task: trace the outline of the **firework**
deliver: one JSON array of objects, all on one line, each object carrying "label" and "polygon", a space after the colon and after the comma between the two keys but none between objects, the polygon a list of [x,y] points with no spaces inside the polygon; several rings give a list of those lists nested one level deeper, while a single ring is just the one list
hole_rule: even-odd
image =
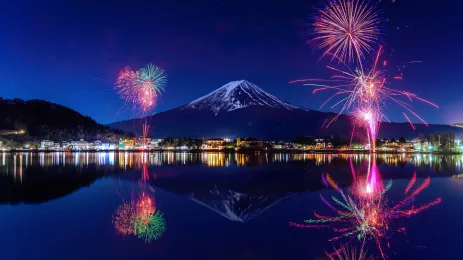
[{"label": "firework", "polygon": [[149,131],[150,126],[147,122],[147,120],[144,121],[146,122],[142,124],[142,130],[143,140],[143,144],[146,148],[147,142],[147,138]]},{"label": "firework", "polygon": [[115,88],[117,92],[123,100],[129,103],[133,104],[137,104],[139,95],[138,94],[138,73],[127,66],[124,70],[120,71],[117,79],[115,84]]},{"label": "firework", "polygon": [[148,243],[154,239],[155,240],[159,239],[166,231],[166,222],[161,212],[157,211],[156,213],[151,215],[145,216],[140,215],[135,222],[135,233],[137,237],[143,240]]},{"label": "firework", "polygon": [[373,158],[369,156],[368,171],[366,176],[356,174],[356,173],[353,167],[352,157],[350,160],[350,164],[353,177],[353,184],[349,192],[357,198],[362,199],[373,199],[378,196],[379,196],[388,191],[391,187],[392,183],[390,180],[384,184],[382,181],[381,176],[377,167],[376,161],[376,157],[373,156]]},{"label": "firework", "polygon": [[152,64],[148,64],[147,66],[143,68],[138,71],[138,83],[140,87],[140,95],[139,99],[141,104],[142,109],[146,110],[150,110],[154,104],[154,101],[157,96],[165,87],[167,83],[167,76],[164,70],[157,66]]},{"label": "firework", "polygon": [[148,216],[152,214],[156,211],[155,200],[153,199],[149,196],[144,193],[143,193],[140,198],[137,202],[136,204],[137,214],[143,216]]},{"label": "firework", "polygon": [[372,256],[368,256],[364,249],[364,244],[363,242],[359,251],[356,247],[351,247],[346,245],[342,245],[339,249],[336,249],[336,247],[334,252],[329,254],[327,253],[328,258],[331,260],[372,260],[375,258]]},{"label": "firework", "polygon": [[[313,93],[325,90],[333,90],[335,93],[323,103],[320,109],[336,97],[343,96],[343,98],[331,107],[341,106],[340,113],[324,126],[327,128],[333,122],[343,113],[347,113],[352,114],[359,124],[367,129],[372,151],[375,151],[375,142],[381,120],[386,119],[382,111],[385,106],[387,101],[392,101],[402,107],[407,112],[412,114],[426,125],[427,124],[417,113],[413,111],[411,105],[406,101],[418,100],[438,108],[438,106],[431,102],[421,98],[414,94],[406,91],[392,89],[388,87],[388,78],[385,71],[381,70],[378,65],[382,52],[382,47],[380,47],[372,66],[368,69],[361,67],[353,70],[343,62],[343,69],[335,68],[331,66],[326,67],[335,73],[331,78],[326,80],[320,79],[305,79],[292,81],[289,83],[304,82],[304,86],[311,86],[315,87]],[[408,121],[412,121],[404,113]]]},{"label": "firework", "polygon": [[330,53],[341,60],[347,62],[357,61],[361,62],[365,54],[370,52],[374,49],[373,45],[378,41],[381,32],[380,25],[381,20],[376,9],[368,1],[356,0],[327,0],[323,8],[319,9],[315,16],[314,28],[311,34],[313,36],[312,41],[316,43],[316,48],[324,50],[322,57]]},{"label": "firework", "polygon": [[142,168],[142,183],[146,184],[146,183],[149,179],[149,173],[147,165],[147,163],[143,163]]},{"label": "firework", "polygon": [[[147,66],[136,71],[134,71],[128,67],[121,71],[119,74],[115,84],[115,88],[122,99],[132,105],[134,111],[140,112],[144,115],[153,109],[156,105],[157,99],[161,92],[165,87],[167,83],[167,76],[164,70],[157,66],[149,63]],[[145,117],[145,121],[142,127],[144,144],[145,147],[149,128],[148,120]]]},{"label": "firework", "polygon": [[121,97],[125,101],[132,104],[135,110],[139,110],[142,112],[147,112],[153,109],[156,104],[157,97],[165,87],[167,83],[167,76],[164,70],[157,66],[149,63],[147,66],[137,71],[135,71],[129,68],[126,68],[120,72],[116,81],[115,86],[117,92]]},{"label": "firework", "polygon": [[[416,182],[416,177],[412,178],[405,191],[405,197],[395,205],[387,205],[385,194],[392,184],[392,182],[386,185],[387,188],[379,189],[375,189],[379,192],[373,192],[375,188],[368,188],[368,185],[378,185],[378,180],[371,176],[378,175],[377,172],[369,173],[366,183],[359,182],[354,184],[347,194],[336,184],[327,173],[322,176],[324,183],[338,192],[342,199],[333,196],[330,201],[321,196],[322,200],[336,215],[332,216],[325,216],[314,212],[315,219],[306,220],[304,224],[298,224],[291,222],[289,225],[302,228],[331,228],[337,235],[329,240],[331,242],[343,239],[349,239],[354,238],[363,243],[368,239],[374,240],[382,257],[386,259],[383,249],[383,240],[390,231],[390,226],[392,221],[399,218],[412,216],[441,202],[441,197],[421,206],[415,207],[414,203],[417,196],[430,185],[430,177],[426,178],[423,183],[414,189],[413,188]],[[377,171],[374,159],[370,168],[371,171]],[[403,233],[406,229],[402,227],[397,230]],[[354,182],[357,182],[358,178],[354,178]],[[359,187],[367,187],[363,189],[359,189]],[[361,195],[368,194],[368,196]]]},{"label": "firework", "polygon": [[120,205],[119,205],[115,212],[113,216],[112,222],[114,226],[119,233],[123,235],[131,235],[135,234],[135,229],[134,225],[137,218],[137,211],[135,205],[131,202],[126,202]]}]

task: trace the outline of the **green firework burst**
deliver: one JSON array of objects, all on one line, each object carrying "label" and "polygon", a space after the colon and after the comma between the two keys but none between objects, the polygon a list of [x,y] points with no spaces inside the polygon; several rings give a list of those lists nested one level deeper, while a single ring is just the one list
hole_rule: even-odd
[{"label": "green firework burst", "polygon": [[161,212],[157,211],[156,213],[148,216],[139,216],[135,222],[135,233],[139,239],[143,239],[146,243],[150,243],[153,239],[156,240],[160,238],[164,234],[166,230],[166,222]]}]

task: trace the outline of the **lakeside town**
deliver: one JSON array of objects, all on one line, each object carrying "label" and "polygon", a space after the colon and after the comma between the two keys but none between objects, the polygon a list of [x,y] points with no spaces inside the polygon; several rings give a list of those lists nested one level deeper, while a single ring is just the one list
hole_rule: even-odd
[{"label": "lakeside town", "polygon": [[[50,140],[43,140],[39,143],[30,144],[26,143],[18,147],[9,147],[0,140],[0,150],[5,152],[10,151],[86,151],[189,151],[281,151],[289,152],[294,151],[346,152],[368,152],[371,150],[369,144],[353,143],[349,143],[341,141],[334,136],[326,137],[312,137],[308,136],[296,138],[294,141],[266,141],[251,137],[233,139],[229,138],[220,138],[198,139],[181,137],[169,138],[140,138],[121,139],[117,142],[95,141],[88,141],[83,139],[71,140],[61,142],[57,142]],[[422,137],[410,140],[406,140],[404,137],[387,139],[376,139],[377,146],[376,152],[392,153],[397,152],[419,152],[430,153],[434,152],[457,153],[463,153],[463,143],[451,133],[447,133],[442,135],[435,134],[427,138]]]}]

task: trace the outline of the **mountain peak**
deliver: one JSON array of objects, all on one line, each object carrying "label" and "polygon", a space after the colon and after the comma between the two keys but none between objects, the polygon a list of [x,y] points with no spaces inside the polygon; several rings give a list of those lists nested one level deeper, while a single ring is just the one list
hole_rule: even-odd
[{"label": "mountain peak", "polygon": [[211,110],[217,115],[221,112],[227,112],[251,106],[256,106],[276,108],[280,108],[290,110],[298,109],[297,107],[285,102],[266,92],[247,80],[240,80],[238,81],[233,81],[228,83],[216,90],[185,105],[182,109],[188,109]]}]

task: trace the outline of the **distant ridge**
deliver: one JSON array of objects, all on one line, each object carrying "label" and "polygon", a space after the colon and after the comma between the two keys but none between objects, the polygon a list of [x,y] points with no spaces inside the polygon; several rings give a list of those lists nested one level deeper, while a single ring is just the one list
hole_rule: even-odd
[{"label": "distant ridge", "polygon": [[6,99],[0,98],[0,130],[23,130],[24,134],[4,136],[0,136],[0,138],[3,142],[13,146],[17,143],[29,142],[30,145],[39,144],[41,140],[63,141],[71,139],[102,140],[113,141],[115,142],[126,135],[120,131],[112,129],[107,126],[98,123],[93,119],[65,106],[42,100],[38,100]]}]

